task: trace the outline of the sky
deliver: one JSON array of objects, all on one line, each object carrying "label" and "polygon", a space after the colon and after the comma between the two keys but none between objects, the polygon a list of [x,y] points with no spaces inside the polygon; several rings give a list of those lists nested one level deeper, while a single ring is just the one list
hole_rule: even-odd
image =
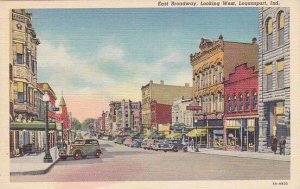
[{"label": "sky", "polygon": [[177,85],[192,84],[192,68],[190,64],[189,55],[199,51],[199,44],[202,37],[216,41],[221,33],[226,41],[251,42],[253,37],[258,37],[258,10],[254,8],[163,8],[119,9],[29,9],[28,12],[32,13],[33,26],[41,43],[38,47],[37,61],[38,65],[38,82],[47,82],[51,85],[59,100],[63,90],[67,106],[72,115],[82,121],[87,118],[95,118],[101,116],[102,111],[110,110],[108,105],[111,100],[130,99],[134,101],[142,101],[141,87],[151,80],[158,84],[163,79],[166,84]]}]

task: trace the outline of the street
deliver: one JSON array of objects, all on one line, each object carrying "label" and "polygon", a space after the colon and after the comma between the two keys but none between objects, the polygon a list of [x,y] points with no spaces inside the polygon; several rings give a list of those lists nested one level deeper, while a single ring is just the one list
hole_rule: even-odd
[{"label": "street", "polygon": [[272,180],[281,179],[290,179],[290,163],[288,162],[255,159],[203,154],[178,152],[174,152],[152,151],[141,149],[132,148],[116,144],[110,141],[99,141],[104,154],[99,158],[90,157],[80,160],[76,160],[69,158],[63,161],[59,161],[47,174],[41,175],[11,176],[11,182],[43,182],[94,181],[163,181],[186,180],[249,180],[253,179],[262,180],[268,179]]}]

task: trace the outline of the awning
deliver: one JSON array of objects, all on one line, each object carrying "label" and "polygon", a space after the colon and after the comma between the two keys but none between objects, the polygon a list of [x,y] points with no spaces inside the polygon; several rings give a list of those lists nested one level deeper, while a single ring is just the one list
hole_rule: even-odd
[{"label": "awning", "polygon": [[166,136],[166,138],[171,138],[169,139],[173,138],[177,138],[175,139],[180,138],[181,138],[181,134],[179,133],[173,133],[175,132],[171,133],[170,135]]},{"label": "awning", "polygon": [[197,135],[198,136],[202,136],[206,135],[206,129],[194,129],[188,133],[187,134],[188,137],[196,137],[196,133]]},{"label": "awning", "polygon": [[226,129],[240,129],[242,127],[238,126],[226,126]]},{"label": "awning", "polygon": [[[10,125],[10,130],[35,130],[44,131],[46,126],[46,122],[40,121],[35,121],[33,122],[26,123],[18,122],[11,122]],[[48,130],[56,130],[56,123],[54,122],[49,122]]]}]

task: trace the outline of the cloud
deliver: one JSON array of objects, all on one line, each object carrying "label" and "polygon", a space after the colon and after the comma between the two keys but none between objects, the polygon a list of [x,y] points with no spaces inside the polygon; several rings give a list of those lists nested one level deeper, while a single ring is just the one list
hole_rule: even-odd
[{"label": "cloud", "polygon": [[121,48],[117,46],[112,45],[108,45],[101,48],[98,53],[98,60],[101,62],[114,62],[118,63],[123,62],[124,56],[124,50]]}]

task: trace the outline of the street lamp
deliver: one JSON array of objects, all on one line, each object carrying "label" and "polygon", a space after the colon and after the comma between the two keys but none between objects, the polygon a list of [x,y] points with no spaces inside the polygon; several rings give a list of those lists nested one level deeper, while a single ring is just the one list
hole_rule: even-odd
[{"label": "street lamp", "polygon": [[49,96],[47,92],[45,92],[45,94],[43,96],[43,102],[45,102],[46,106],[46,111],[45,109],[46,115],[45,114],[46,118],[46,125],[45,129],[46,145],[45,150],[44,163],[45,163],[53,162],[53,160],[50,153],[49,148],[48,130],[49,125],[48,118],[49,101]]}]

